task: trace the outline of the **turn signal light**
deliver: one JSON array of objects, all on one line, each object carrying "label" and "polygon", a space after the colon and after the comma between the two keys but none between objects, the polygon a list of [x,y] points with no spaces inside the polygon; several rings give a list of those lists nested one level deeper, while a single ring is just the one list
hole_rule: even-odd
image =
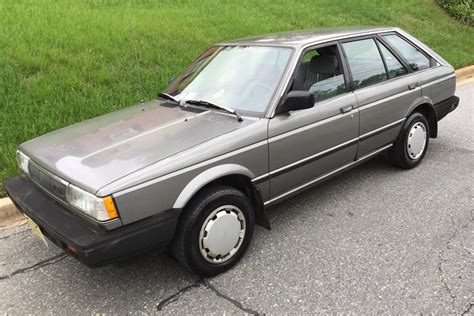
[{"label": "turn signal light", "polygon": [[108,214],[110,219],[117,218],[118,216],[118,212],[116,208],[115,204],[112,197],[110,196],[106,196],[108,197],[103,198],[103,203],[104,201],[105,208]]}]

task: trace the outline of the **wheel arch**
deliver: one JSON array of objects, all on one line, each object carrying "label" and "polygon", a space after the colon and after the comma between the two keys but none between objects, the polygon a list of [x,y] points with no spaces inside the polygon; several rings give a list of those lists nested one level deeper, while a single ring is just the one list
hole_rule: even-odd
[{"label": "wheel arch", "polygon": [[183,209],[195,195],[208,186],[218,184],[227,185],[235,188],[241,191],[248,197],[254,208],[256,223],[268,229],[270,229],[269,221],[263,203],[260,191],[251,181],[255,176],[250,170],[240,165],[234,164],[226,164],[222,165],[216,166],[202,172],[189,182],[181,192],[175,202],[173,208],[178,209]]},{"label": "wheel arch", "polygon": [[419,99],[416,103],[411,106],[409,111],[406,117],[408,118],[412,113],[416,112],[420,113],[424,115],[428,121],[430,134],[430,138],[436,138],[438,133],[438,121],[437,116],[432,104],[431,100],[425,97]]}]

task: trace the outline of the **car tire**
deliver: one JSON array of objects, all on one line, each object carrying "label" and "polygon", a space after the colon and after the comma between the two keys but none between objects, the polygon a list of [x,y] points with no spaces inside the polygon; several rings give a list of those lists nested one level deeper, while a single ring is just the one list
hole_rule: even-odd
[{"label": "car tire", "polygon": [[228,270],[243,256],[249,245],[253,235],[255,223],[255,217],[252,205],[249,200],[240,190],[227,186],[220,185],[206,188],[201,191],[188,203],[180,217],[173,242],[171,246],[171,251],[174,256],[183,266],[201,276],[213,276]]},{"label": "car tire", "polygon": [[405,122],[393,147],[389,151],[389,159],[392,164],[403,169],[410,169],[416,167],[421,162],[425,155],[428,148],[430,131],[429,130],[429,124],[425,116],[420,113],[416,112],[411,114]]}]

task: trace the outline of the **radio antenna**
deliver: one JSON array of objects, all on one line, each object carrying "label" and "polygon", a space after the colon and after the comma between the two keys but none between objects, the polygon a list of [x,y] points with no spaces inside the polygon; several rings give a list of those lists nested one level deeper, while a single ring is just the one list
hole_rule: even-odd
[{"label": "radio antenna", "polygon": [[134,37],[133,40],[133,45],[135,57],[136,67],[137,78],[139,87],[138,91],[140,95],[140,101],[143,106],[144,103],[144,90],[141,78],[141,74],[140,67],[138,51],[136,45],[136,41]]}]

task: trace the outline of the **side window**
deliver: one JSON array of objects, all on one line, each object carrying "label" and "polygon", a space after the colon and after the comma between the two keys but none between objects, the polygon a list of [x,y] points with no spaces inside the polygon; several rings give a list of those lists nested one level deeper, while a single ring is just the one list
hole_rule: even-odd
[{"label": "side window", "polygon": [[415,47],[397,35],[392,34],[390,35],[385,35],[382,37],[393,46],[408,62],[413,70],[420,70],[425,69],[430,67],[430,60],[421,52]]},{"label": "side window", "polygon": [[346,85],[340,60],[339,52],[336,45],[331,45],[329,46],[317,48],[306,52],[303,57],[301,62],[297,69],[293,85],[292,90],[305,90],[310,91],[314,94],[316,102],[331,98],[337,95],[344,93]]},{"label": "side window", "polygon": [[381,53],[385,61],[388,73],[388,77],[391,79],[397,77],[407,74],[407,70],[405,68],[400,62],[384,45],[379,42],[379,45]]},{"label": "side window", "polygon": [[375,42],[373,39],[365,39],[344,43],[343,46],[351,72],[354,86],[357,89],[369,86],[387,80],[387,76],[384,64],[379,51]]}]

